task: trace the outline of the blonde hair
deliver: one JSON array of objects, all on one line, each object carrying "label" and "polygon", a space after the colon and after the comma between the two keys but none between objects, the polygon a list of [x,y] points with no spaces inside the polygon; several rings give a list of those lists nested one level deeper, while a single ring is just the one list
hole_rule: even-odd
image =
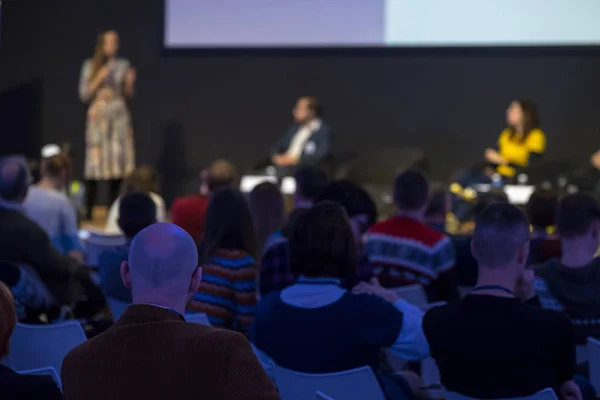
[{"label": "blonde hair", "polygon": [[13,297],[8,287],[4,283],[0,282],[0,358],[8,355],[10,344],[10,338],[15,328],[17,322],[17,318],[14,301]]}]

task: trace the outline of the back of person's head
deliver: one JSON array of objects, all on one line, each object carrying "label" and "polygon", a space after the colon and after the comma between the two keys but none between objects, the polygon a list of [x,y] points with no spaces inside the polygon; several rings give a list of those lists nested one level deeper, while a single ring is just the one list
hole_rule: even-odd
[{"label": "back of person's head", "polygon": [[66,180],[70,174],[72,166],[71,159],[67,155],[60,153],[62,154],[57,154],[43,160],[42,163],[42,175],[52,178],[62,178]]},{"label": "back of person's head", "polygon": [[589,195],[581,193],[577,193],[563,197],[558,204],[557,215],[557,227],[560,237],[565,240],[570,240],[584,238],[589,238],[592,246],[596,250],[598,246],[597,241],[600,240],[600,206],[598,201],[593,197]]},{"label": "back of person's head", "polygon": [[212,256],[217,249],[241,250],[245,251],[254,256],[257,250],[255,234],[251,215],[249,207],[243,194],[237,189],[228,187],[224,187],[219,189],[211,195],[207,209],[204,234],[201,250],[203,257],[203,262],[208,257]]},{"label": "back of person's head", "polygon": [[156,223],[140,231],[133,240],[130,247],[128,261],[123,263],[121,267],[121,275],[125,286],[131,288],[134,303],[147,303],[171,307],[178,311],[183,312],[190,296],[198,290],[201,277],[201,270],[198,266],[198,254],[195,242],[187,232],[173,224],[167,223]]},{"label": "back of person's head", "polygon": [[119,215],[118,224],[121,230],[126,237],[131,239],[142,230],[152,224],[156,223],[156,205],[150,196],[145,192],[132,192],[123,196],[119,203]]},{"label": "back of person's head", "polygon": [[501,269],[513,266],[523,269],[528,259],[530,233],[528,220],[523,212],[518,208],[510,204],[502,204],[498,203],[489,206],[477,217],[473,239],[471,243],[472,252],[480,267],[492,269]]},{"label": "back of person's head", "polygon": [[206,176],[206,184],[210,193],[222,187],[232,187],[236,185],[238,178],[237,168],[230,162],[224,159],[218,159],[209,166]]},{"label": "back of person's head", "polygon": [[315,166],[301,166],[295,172],[294,177],[296,184],[296,194],[295,192],[296,201],[313,202],[317,199],[328,185],[329,179],[326,173],[322,169]]},{"label": "back of person's head", "polygon": [[0,198],[8,202],[21,203],[25,200],[30,182],[30,175],[25,161],[14,157],[8,157],[0,160]]},{"label": "back of person's head", "polygon": [[351,222],[351,224],[356,234],[361,235],[371,226],[377,221],[377,209],[375,203],[367,192],[359,186],[348,180],[339,180],[332,182],[327,186],[319,197],[318,202],[328,201],[340,204],[345,210]]},{"label": "back of person's head", "polygon": [[439,217],[445,217],[448,211],[449,205],[449,194],[447,185],[440,182],[433,182],[431,185],[429,200],[427,210],[426,208],[425,216],[430,218]]},{"label": "back of person's head", "polygon": [[277,185],[270,182],[263,182],[255,187],[249,195],[248,200],[250,210],[256,234],[257,251],[262,251],[268,239],[272,234],[281,229],[285,218],[284,201],[283,197]]},{"label": "back of person's head", "polygon": [[404,211],[419,211],[424,210],[427,205],[429,198],[429,186],[427,178],[421,171],[414,169],[409,169],[396,176],[394,184],[394,200],[398,209]]},{"label": "back of person's head", "polygon": [[291,272],[296,275],[302,275],[310,277],[332,277],[341,278],[353,275],[358,262],[358,256],[354,236],[344,209],[337,203],[325,201],[317,204],[300,215],[297,220],[293,231],[289,239],[290,263]]},{"label": "back of person's head", "polygon": [[10,346],[10,339],[17,322],[17,317],[13,297],[8,287],[4,283],[0,281],[0,359],[8,355]]},{"label": "back of person's head", "polygon": [[157,170],[153,167],[146,165],[140,165],[124,180],[121,192],[121,196],[133,192],[160,193],[159,184],[159,175]]},{"label": "back of person's head", "polygon": [[472,210],[472,213],[475,219],[482,213],[485,209],[494,204],[508,204],[509,202],[508,198],[504,191],[500,189],[494,189],[488,192],[480,193],[477,198],[477,201]]},{"label": "back of person's head", "polygon": [[550,190],[541,189],[537,189],[529,198],[526,208],[526,213],[531,224],[534,228],[543,229],[547,229],[556,225],[556,217],[558,205],[558,198],[554,192]]}]

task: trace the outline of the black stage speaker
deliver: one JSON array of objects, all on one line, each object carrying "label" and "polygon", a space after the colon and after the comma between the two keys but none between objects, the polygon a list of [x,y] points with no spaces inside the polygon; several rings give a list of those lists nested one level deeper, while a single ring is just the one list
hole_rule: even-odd
[{"label": "black stage speaker", "polygon": [[410,168],[417,168],[428,174],[429,170],[428,161],[423,151],[416,148],[403,148],[399,149],[384,149],[360,155],[345,165],[340,166],[337,176],[342,179],[347,179],[361,186],[370,194],[377,205],[379,216],[384,217],[393,214],[395,209],[393,202],[393,183],[396,176],[401,172]]}]

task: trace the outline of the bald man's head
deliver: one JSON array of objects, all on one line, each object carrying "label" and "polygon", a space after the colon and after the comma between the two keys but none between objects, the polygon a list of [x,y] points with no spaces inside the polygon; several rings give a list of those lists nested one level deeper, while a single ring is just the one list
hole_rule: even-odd
[{"label": "bald man's head", "polygon": [[130,246],[128,262],[122,264],[121,273],[125,285],[132,287],[135,303],[136,297],[143,298],[147,301],[154,296],[164,298],[169,297],[175,299],[179,297],[186,298],[192,293],[197,291],[201,275],[201,270],[198,266],[198,254],[196,244],[189,234],[174,224],[166,223],[155,223],[141,231],[135,236]]},{"label": "bald man's head", "polygon": [[24,160],[20,160],[15,157],[8,157],[0,161],[0,196],[4,201],[19,203],[23,202],[26,196],[29,183],[29,172]]}]

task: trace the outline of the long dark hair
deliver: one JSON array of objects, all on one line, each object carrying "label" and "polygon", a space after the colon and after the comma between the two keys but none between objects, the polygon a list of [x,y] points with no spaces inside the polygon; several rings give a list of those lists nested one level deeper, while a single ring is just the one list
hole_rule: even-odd
[{"label": "long dark hair", "polygon": [[[540,127],[540,120],[536,104],[533,101],[524,99],[518,99],[513,101],[519,105],[523,114],[523,127],[521,141],[525,141],[528,135],[535,129]],[[511,139],[517,136],[516,127],[510,125],[508,128],[511,134]]]},{"label": "long dark hair", "polygon": [[223,187],[214,192],[211,196],[207,210],[204,231],[203,241],[199,247],[200,257],[202,262],[206,262],[215,252],[218,249],[235,250],[241,250],[247,252],[254,257],[256,256],[256,241],[251,214],[247,203],[243,195],[239,190],[228,187]]},{"label": "long dark hair", "polygon": [[105,53],[104,49],[104,45],[105,39],[107,34],[111,33],[118,34],[113,30],[106,30],[98,35],[93,56],[92,61],[91,73],[89,77],[89,81],[92,81],[96,74],[102,66],[106,64],[108,58]]},{"label": "long dark hair", "polygon": [[256,234],[257,252],[261,253],[264,249],[266,243],[271,235],[281,229],[285,218],[284,201],[283,197],[278,187],[274,184],[270,182],[263,182],[255,187],[251,192],[249,196],[249,206],[253,220],[254,228]]}]

